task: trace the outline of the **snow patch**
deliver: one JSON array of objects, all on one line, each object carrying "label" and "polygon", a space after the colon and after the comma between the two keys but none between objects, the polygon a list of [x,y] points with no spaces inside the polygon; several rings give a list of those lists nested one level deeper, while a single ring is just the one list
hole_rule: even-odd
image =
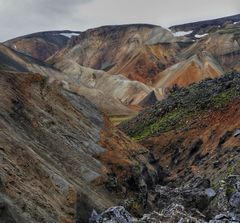
[{"label": "snow patch", "polygon": [[200,34],[196,34],[195,37],[198,38],[202,38],[208,35],[206,32],[205,34],[201,34],[200,36]]},{"label": "snow patch", "polygon": [[172,34],[176,37],[178,37],[188,35],[190,34],[194,31],[177,31],[179,32],[175,32]]},{"label": "snow patch", "polygon": [[239,21],[237,22],[232,23],[235,25],[235,24],[239,24],[240,22]]},{"label": "snow patch", "polygon": [[167,27],[162,27],[165,29],[172,33],[172,30],[171,29]]},{"label": "snow patch", "polygon": [[81,33],[60,33],[60,35],[62,35],[66,37],[71,38],[73,36],[77,36]]}]

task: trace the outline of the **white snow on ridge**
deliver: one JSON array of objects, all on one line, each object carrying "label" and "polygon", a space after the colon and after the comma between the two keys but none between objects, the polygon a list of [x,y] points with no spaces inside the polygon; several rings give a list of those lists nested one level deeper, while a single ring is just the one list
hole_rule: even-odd
[{"label": "white snow on ridge", "polygon": [[71,38],[73,36],[77,36],[81,33],[60,33],[60,35],[67,36],[65,37]]},{"label": "white snow on ridge", "polygon": [[232,24],[236,25],[234,24],[239,24],[240,22],[235,22]]},{"label": "white snow on ridge", "polygon": [[179,31],[172,34],[176,37],[178,37],[188,35],[192,33],[194,31]]},{"label": "white snow on ridge", "polygon": [[196,38],[200,38],[204,37],[208,35],[206,32],[205,34],[201,34],[200,36],[200,34],[196,34],[195,36]]}]

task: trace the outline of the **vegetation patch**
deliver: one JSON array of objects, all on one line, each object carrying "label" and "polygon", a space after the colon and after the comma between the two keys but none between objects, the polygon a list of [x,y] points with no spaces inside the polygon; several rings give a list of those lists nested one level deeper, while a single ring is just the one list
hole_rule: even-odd
[{"label": "vegetation patch", "polygon": [[231,73],[222,76],[222,77],[214,79],[207,79],[197,84],[193,84],[186,88],[180,88],[178,87],[171,90],[167,98],[146,109],[133,119],[123,122],[119,126],[125,133],[136,140],[141,140],[145,138],[158,135],[158,134],[176,129],[188,127],[188,121],[198,117],[202,113],[214,109],[220,109],[225,106],[235,98],[240,96],[240,74],[235,73]]},{"label": "vegetation patch", "polygon": [[119,125],[121,123],[129,120],[133,118],[135,115],[117,115],[113,116],[110,116],[109,118],[111,122],[115,125]]},{"label": "vegetation patch", "polygon": [[236,33],[240,33],[240,29],[235,27],[231,28],[226,28],[218,31],[219,34],[227,34]]},{"label": "vegetation patch", "polygon": [[0,70],[8,70],[10,68],[4,64],[0,64]]},{"label": "vegetation patch", "polygon": [[223,106],[227,104],[229,102],[234,98],[236,97],[238,93],[235,88],[230,88],[232,89],[229,89],[225,91],[218,94],[211,99],[211,101],[214,107],[218,108]]},{"label": "vegetation patch", "polygon": [[146,128],[137,135],[136,134],[133,138],[137,140],[140,140],[146,138],[146,137],[155,135],[159,133],[169,131],[175,129],[173,128],[177,128],[184,127],[184,125],[187,117],[188,118],[192,113],[192,111],[190,111],[187,109],[182,108],[178,108],[174,110],[168,113],[167,113],[161,117],[154,123],[148,126],[146,126]]}]

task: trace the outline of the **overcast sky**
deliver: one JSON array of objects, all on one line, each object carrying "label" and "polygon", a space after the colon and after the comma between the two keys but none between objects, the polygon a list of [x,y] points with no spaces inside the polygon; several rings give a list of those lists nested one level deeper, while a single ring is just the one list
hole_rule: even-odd
[{"label": "overcast sky", "polygon": [[172,25],[201,20],[221,17],[240,13],[240,0],[0,0],[0,42],[18,36],[40,31],[66,29],[83,31],[82,30],[103,25],[133,23],[147,23],[159,25],[164,27],[168,27]]}]

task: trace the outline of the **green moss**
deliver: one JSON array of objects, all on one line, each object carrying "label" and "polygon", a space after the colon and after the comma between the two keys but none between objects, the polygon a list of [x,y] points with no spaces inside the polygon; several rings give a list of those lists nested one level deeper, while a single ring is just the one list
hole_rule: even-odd
[{"label": "green moss", "polygon": [[0,70],[5,70],[9,68],[4,64],[0,64]]},{"label": "green moss", "polygon": [[240,160],[239,160],[234,164],[232,165],[228,168],[227,173],[228,176],[233,175],[239,175],[240,173],[239,169],[240,171]]},{"label": "green moss", "polygon": [[236,190],[235,191],[235,187],[232,185],[227,185],[226,190],[225,192],[228,199],[230,199],[230,198]]},{"label": "green moss", "polygon": [[212,98],[211,100],[211,104],[213,104],[213,106],[217,108],[221,107],[225,105],[233,99],[237,94],[236,90],[233,88],[232,88],[228,90],[220,93]]},{"label": "green moss", "polygon": [[[239,95],[239,92],[237,92],[236,88],[230,88],[222,92],[221,92],[214,96],[200,100],[196,99],[196,102],[191,98],[187,101],[192,102],[185,105],[185,107],[181,105],[169,112],[167,112],[158,119],[154,120],[153,124],[144,125],[144,128],[135,126],[138,131],[133,134],[130,134],[131,137],[136,140],[141,140],[147,137],[152,136],[159,133],[164,132],[170,131],[174,129],[178,129],[186,126],[186,121],[205,111],[208,109],[216,108],[217,109],[222,107],[232,101],[235,97]],[[194,93],[196,86],[197,85],[193,85],[188,88],[189,92],[189,95]]]},{"label": "green moss", "polygon": [[193,115],[193,111],[190,110],[186,108],[178,108],[174,110],[168,113],[167,113],[159,119],[154,123],[150,125],[145,127],[142,131],[133,136],[134,139],[136,140],[140,140],[145,138],[149,136],[152,136],[158,133],[164,132],[179,128],[184,126],[186,122],[186,118],[187,118]]},{"label": "green moss", "polygon": [[219,181],[215,182],[213,182],[211,186],[211,188],[215,190],[216,191],[219,189],[220,185],[219,186]]},{"label": "green moss", "polygon": [[157,121],[157,122],[150,126],[150,129],[153,134],[157,132],[166,131],[172,130],[173,126],[179,126],[181,125],[183,120],[188,114],[187,110],[185,109],[179,108],[181,109],[176,109],[170,112],[165,114],[162,118]]},{"label": "green moss", "polygon": [[128,204],[126,206],[126,204],[124,205],[129,212],[134,216],[137,217],[141,217],[142,211],[143,211],[142,207],[140,203],[137,199],[138,198],[134,198],[136,199],[128,200]]}]

